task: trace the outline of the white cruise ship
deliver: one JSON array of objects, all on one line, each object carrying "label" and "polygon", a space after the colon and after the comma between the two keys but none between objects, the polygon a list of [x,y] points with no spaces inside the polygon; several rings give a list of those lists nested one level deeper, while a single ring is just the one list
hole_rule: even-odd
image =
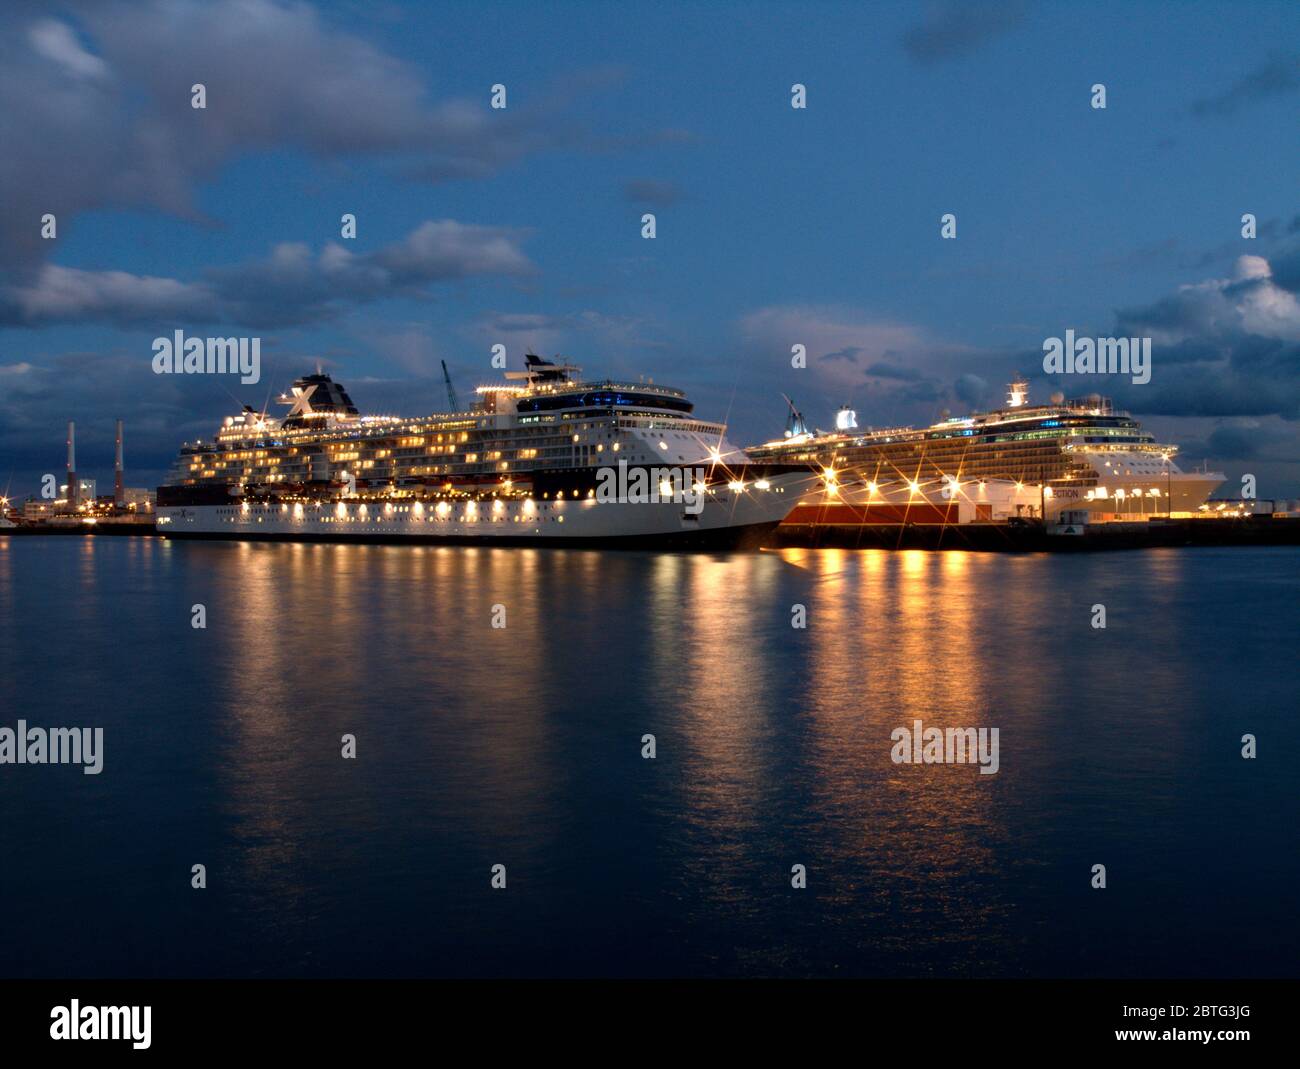
[{"label": "white cruise ship", "polygon": [[1084,510],[1097,517],[1135,519],[1158,515],[1192,515],[1225,480],[1223,472],[1182,470],[1175,460],[1177,445],[1160,443],[1129,414],[1115,409],[1109,400],[1096,395],[1070,401],[1056,393],[1046,405],[1030,404],[1026,380],[1010,383],[1005,408],[947,419],[926,428],[857,429],[855,414],[845,408],[837,415],[837,431],[812,434],[791,404],[785,437],[748,449],[751,458],[766,463],[804,463],[832,474],[840,498],[884,503],[886,486],[902,486],[909,496],[969,494],[986,482],[1004,482],[1018,490],[1030,488],[1046,502],[1043,511]]},{"label": "white cruise ship", "polygon": [[412,418],[361,415],[342,385],[320,372],[300,378],[280,401],[290,408],[281,419],[250,409],[226,419],[213,439],[185,444],[157,498],[158,531],[166,537],[322,541],[406,541],[690,548],[755,546],[782,520],[813,481],[805,465],[755,463],[727,439],[725,425],[699,420],[682,391],[652,384],[581,380],[579,367],[528,355],[524,371],[506,373],[505,383],[479,387],[477,402],[467,410]]}]

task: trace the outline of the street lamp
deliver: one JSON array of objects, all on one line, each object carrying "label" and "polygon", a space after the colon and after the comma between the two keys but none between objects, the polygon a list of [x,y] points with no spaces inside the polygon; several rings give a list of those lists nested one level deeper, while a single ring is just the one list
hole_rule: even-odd
[{"label": "street lamp", "polygon": [[1171,474],[1170,457],[1167,453],[1162,455],[1162,464],[1164,465],[1166,477],[1166,518],[1172,520]]}]

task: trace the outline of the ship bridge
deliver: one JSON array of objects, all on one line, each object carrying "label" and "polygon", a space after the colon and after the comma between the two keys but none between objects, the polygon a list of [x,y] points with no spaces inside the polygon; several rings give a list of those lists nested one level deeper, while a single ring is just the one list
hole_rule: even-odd
[{"label": "ship bridge", "polygon": [[[582,381],[580,367],[567,363],[556,363],[530,353],[525,356],[525,370],[505,372],[507,379],[522,381],[527,385],[510,387],[488,386],[479,388],[479,393],[485,395],[509,395],[513,397],[515,410],[521,414],[552,412],[579,409],[607,409],[612,411],[638,409],[687,415],[694,411],[694,406],[682,391],[645,382],[630,383],[611,380]],[[489,409],[496,407],[489,401]]]}]

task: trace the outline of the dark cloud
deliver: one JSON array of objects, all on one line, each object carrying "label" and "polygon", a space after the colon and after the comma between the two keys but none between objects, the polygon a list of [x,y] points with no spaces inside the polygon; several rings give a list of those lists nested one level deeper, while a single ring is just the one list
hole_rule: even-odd
[{"label": "dark cloud", "polygon": [[[62,239],[79,213],[102,209],[154,209],[196,221],[205,219],[194,193],[232,159],[249,152],[295,150],[316,158],[343,161],[364,155],[390,160],[395,169],[427,181],[486,177],[534,153],[555,149],[607,150],[605,143],[566,115],[591,85],[604,86],[623,75],[604,67],[561,85],[514,97],[506,110],[491,110],[485,86],[481,98],[432,100],[420,71],[357,36],[332,28],[309,4],[253,0],[231,0],[202,4],[171,0],[72,4],[73,16],[37,14],[27,7],[8,8],[0,18],[0,222],[0,271],[30,276],[56,243],[40,239],[39,220],[45,212],[57,214]],[[191,85],[206,86],[206,110],[191,108]]]},{"label": "dark cloud", "polygon": [[1278,259],[1275,265],[1257,256],[1240,257],[1236,277],[1185,286],[1177,293],[1144,306],[1122,310],[1112,331],[1115,336],[1152,337],[1152,382],[1139,386],[1122,377],[1107,379],[1107,387],[1124,405],[1147,414],[1206,417],[1257,417],[1276,415],[1285,420],[1300,420],[1300,304],[1278,276],[1280,267],[1295,270],[1288,260]]},{"label": "dark cloud", "polygon": [[904,47],[914,60],[925,64],[963,57],[978,50],[984,43],[1013,28],[1024,20],[1028,5],[1020,0],[985,0],[980,3],[948,2],[935,6],[923,23],[906,31],[902,39]]},{"label": "dark cloud", "polygon": [[1204,346],[1206,337],[1217,335],[1234,324],[1227,320],[1235,317],[1232,307],[1224,302],[1206,298],[1206,294],[1193,290],[1185,290],[1145,305],[1121,309],[1116,314],[1115,337],[1144,336],[1153,332],[1174,332],[1197,335],[1193,343]]},{"label": "dark cloud", "polygon": [[876,362],[866,367],[865,374],[870,377],[883,378],[908,382],[914,382],[920,380],[925,376],[917,368],[903,367],[882,362]]},{"label": "dark cloud", "polygon": [[953,391],[956,397],[971,409],[981,408],[986,402],[989,389],[988,383],[983,379],[971,373],[964,373],[958,377],[954,384]]},{"label": "dark cloud", "polygon": [[1269,362],[1246,366],[1231,358],[1217,365],[1198,365],[1162,372],[1159,350],[1154,355],[1155,368],[1151,383],[1144,386],[1133,385],[1123,378],[1108,379],[1105,387],[1098,385],[1097,392],[1109,392],[1123,407],[1146,414],[1185,417],[1258,417],[1278,415],[1287,420],[1300,419],[1300,346],[1277,343],[1272,347]]},{"label": "dark cloud", "polygon": [[908,404],[923,407],[923,422],[928,424],[934,422],[939,416],[940,406],[949,399],[948,393],[938,381],[928,378],[913,380],[907,380],[893,396],[889,398],[891,409],[894,404]]},{"label": "dark cloud", "polygon": [[857,346],[851,346],[823,354],[819,359],[823,361],[843,361],[852,363],[856,363],[865,350],[861,347]]},{"label": "dark cloud", "polygon": [[1260,455],[1263,447],[1261,431],[1258,424],[1243,425],[1223,424],[1215,428],[1210,435],[1207,444],[1209,452],[1227,459],[1239,460],[1250,459]]},{"label": "dark cloud", "polygon": [[1221,93],[1194,101],[1189,108],[1190,113],[1199,117],[1217,117],[1228,116],[1251,104],[1300,89],[1300,54],[1277,53]]},{"label": "dark cloud", "polygon": [[1270,259],[1273,282],[1281,288],[1293,294],[1300,294],[1300,244]]},{"label": "dark cloud", "polygon": [[1272,419],[1242,418],[1238,419],[1219,419],[1206,423],[1206,436],[1188,438],[1180,442],[1180,458],[1211,461],[1217,466],[1247,462],[1267,468],[1272,464],[1291,466],[1300,452],[1300,441],[1295,426]]},{"label": "dark cloud", "polygon": [[[7,465],[34,482],[42,471],[62,475],[64,468],[64,430],[69,419],[77,421],[78,466],[88,477],[111,478],[114,417],[126,419],[127,485],[156,485],[182,439],[212,434],[218,417],[238,408],[215,380],[207,376],[154,376],[149,367],[150,352],[143,347],[137,356],[119,351],[66,353],[44,359],[43,366],[30,363],[0,364],[0,452]],[[195,419],[196,399],[207,394],[211,419]],[[262,399],[252,387],[244,389],[247,403],[260,404]],[[14,490],[21,495],[37,489],[20,479]]]},{"label": "dark cloud", "polygon": [[306,244],[281,244],[262,260],[209,269],[199,281],[190,282],[111,271],[90,271],[45,264],[30,283],[0,290],[0,325],[33,327],[99,321],[121,327],[147,325],[163,328],[222,322],[251,327],[277,327],[330,319],[344,308],[392,297],[421,297],[432,284],[475,277],[525,275],[534,269],[519,245],[525,235],[520,231],[441,220],[424,222],[403,239],[369,253],[353,253],[335,242],[314,253]]}]

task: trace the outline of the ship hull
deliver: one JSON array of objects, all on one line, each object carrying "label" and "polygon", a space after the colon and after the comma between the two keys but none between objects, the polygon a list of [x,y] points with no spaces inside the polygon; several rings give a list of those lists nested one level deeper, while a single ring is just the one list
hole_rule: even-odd
[{"label": "ship hull", "polygon": [[[1192,513],[1198,511],[1225,480],[1221,473],[1179,472],[1168,476],[1158,475],[1145,478],[1119,477],[1112,474],[1099,476],[1099,482],[1106,486],[1106,497],[1098,497],[1096,489],[1073,488],[1057,484],[1054,489],[1053,510],[1085,510],[1091,513],[1141,516],[1173,513]],[[1117,491],[1124,491],[1124,498],[1117,497]],[[1153,496],[1152,491],[1158,491],[1158,496]]]},{"label": "ship hull", "polygon": [[327,544],[421,545],[532,547],[631,550],[641,549],[690,551],[705,550],[754,550],[771,541],[773,533],[781,523],[777,521],[707,530],[609,536],[549,536],[544,538],[523,536],[441,535],[406,533],[346,534],[321,534],[294,532],[231,533],[227,532],[167,531],[166,538],[177,540],[280,542]]},{"label": "ship hull", "polygon": [[473,501],[388,502],[342,499],[322,501],[240,500],[233,497],[220,504],[167,505],[158,507],[158,532],[170,539],[416,544],[695,549],[758,547],[794,506],[808,480],[802,475],[773,476],[764,490],[710,492],[697,511],[680,502],[604,502],[591,499],[546,500],[492,499]]}]

